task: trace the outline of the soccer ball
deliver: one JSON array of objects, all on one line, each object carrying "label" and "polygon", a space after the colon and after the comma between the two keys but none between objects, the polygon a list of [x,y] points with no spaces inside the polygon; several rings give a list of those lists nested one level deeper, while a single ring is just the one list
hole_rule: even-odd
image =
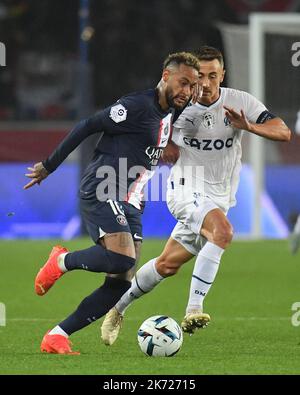
[{"label": "soccer ball", "polygon": [[138,331],[138,342],[142,352],[149,356],[165,356],[170,357],[175,355],[181,348],[183,340],[182,330],[175,320],[167,316],[157,315],[149,318],[143,322]]}]

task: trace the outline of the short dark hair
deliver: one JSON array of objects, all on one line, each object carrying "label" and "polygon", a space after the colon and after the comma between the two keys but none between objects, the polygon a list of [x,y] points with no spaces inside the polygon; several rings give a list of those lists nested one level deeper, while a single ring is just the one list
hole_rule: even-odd
[{"label": "short dark hair", "polygon": [[205,45],[205,46],[200,47],[196,54],[199,60],[202,61],[210,61],[216,59],[218,60],[222,67],[224,67],[224,59],[222,54],[220,50],[216,48],[209,46]]},{"label": "short dark hair", "polygon": [[198,71],[199,73],[200,69],[200,66],[199,59],[193,54],[189,52],[176,52],[178,53],[173,53],[168,55],[163,64],[163,69],[169,68],[167,67],[170,66],[180,66],[180,64],[184,64],[184,65],[192,67]]}]

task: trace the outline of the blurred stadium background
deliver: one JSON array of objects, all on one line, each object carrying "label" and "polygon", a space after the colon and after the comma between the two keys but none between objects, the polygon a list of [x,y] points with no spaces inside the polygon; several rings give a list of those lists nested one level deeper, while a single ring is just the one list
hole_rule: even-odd
[{"label": "blurred stadium background", "polygon": [[[196,0],[158,0],[146,1],[132,0],[124,2],[116,0],[9,0],[0,2],[0,41],[6,45],[6,67],[0,67],[0,238],[41,238],[56,237],[70,239],[83,233],[78,210],[77,187],[82,167],[87,163],[97,136],[93,137],[70,156],[63,166],[44,183],[43,187],[24,192],[21,188],[25,182],[24,174],[27,166],[45,158],[78,120],[113,102],[125,93],[154,86],[160,77],[161,65],[166,54],[180,50],[196,50],[200,45],[208,43],[224,51],[227,71],[225,85],[249,91],[256,90],[251,86],[249,48],[249,15],[254,12],[299,13],[300,0],[277,1],[229,0],[208,2],[203,8]],[[259,156],[248,135],[244,137],[244,164],[238,196],[238,205],[229,214],[238,237],[251,237],[286,238],[296,213],[300,212],[300,137],[294,134],[290,145],[264,141],[263,155]],[[284,119],[293,131],[300,104],[300,68],[292,65],[292,43],[300,41],[300,26],[288,22],[283,27],[277,24],[274,31],[267,32],[265,39],[263,81],[265,103],[271,111]],[[163,202],[148,202],[144,217],[144,236],[149,237],[167,237],[175,223]],[[263,165],[259,171],[263,187],[261,199],[261,226],[254,231],[254,219],[258,209],[255,194],[256,177],[251,164],[260,162],[263,158]]]},{"label": "blurred stadium background", "polygon": [[[130,309],[116,347],[108,348],[99,342],[96,324],[74,335],[76,346],[83,352],[79,362],[66,358],[62,360],[39,354],[39,342],[44,332],[73,310],[81,298],[96,288],[103,279],[102,275],[75,273],[58,283],[54,291],[41,300],[33,293],[33,279],[52,245],[63,239],[71,250],[85,248],[92,243],[84,235],[78,209],[77,190],[81,171],[90,158],[97,135],[87,141],[41,186],[23,192],[26,167],[46,158],[78,120],[110,104],[126,93],[155,86],[160,77],[162,61],[168,53],[181,50],[195,50],[205,43],[224,50],[227,73],[224,85],[253,92],[262,98],[270,111],[284,119],[293,132],[300,106],[300,65],[291,63],[293,54],[300,61],[292,47],[295,42],[300,44],[300,25],[285,16],[300,16],[300,0],[221,0],[205,2],[191,0],[0,0],[0,41],[6,45],[6,66],[0,66],[0,306],[6,307],[7,323],[5,329],[5,315],[0,316],[0,373],[79,374],[132,374],[299,373],[299,321],[291,325],[291,307],[299,298],[299,271],[288,251],[286,240],[296,214],[300,212],[300,137],[294,133],[290,144],[264,141],[262,145],[244,134],[243,166],[237,206],[231,210],[229,216],[238,238],[263,240],[253,242],[241,241],[234,243],[225,255],[216,284],[207,299],[206,309],[214,316],[210,329],[192,338],[186,337],[183,349],[176,358],[155,361],[144,358],[138,349],[135,334],[141,322],[151,314],[169,314],[180,322],[183,315],[189,287],[192,265],[186,265],[179,274]],[[159,253],[174,224],[161,193],[159,201],[148,201],[143,219],[145,241],[141,258],[141,264]],[[269,13],[282,19],[268,30],[262,21],[263,41],[249,41],[253,13]],[[156,176],[150,186],[150,192],[163,182]],[[168,167],[161,166],[163,178],[168,174]],[[263,56],[259,52],[264,41]]]}]

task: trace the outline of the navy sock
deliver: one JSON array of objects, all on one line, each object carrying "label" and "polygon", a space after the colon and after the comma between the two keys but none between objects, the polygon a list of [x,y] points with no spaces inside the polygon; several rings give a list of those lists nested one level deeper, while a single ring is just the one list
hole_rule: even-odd
[{"label": "navy sock", "polygon": [[69,271],[78,269],[91,271],[93,272],[118,273],[123,273],[127,271],[133,267],[135,263],[135,259],[106,249],[100,245],[96,245],[89,248],[82,250],[69,253],[65,256],[64,264],[67,270]]},{"label": "navy sock", "polygon": [[110,277],[106,277],[104,284],[81,302],[76,311],[71,314],[70,316],[60,323],[58,325],[69,335],[87,326],[91,323],[102,317],[104,315],[112,308],[126,291],[130,288],[131,284],[129,281],[117,279]]}]

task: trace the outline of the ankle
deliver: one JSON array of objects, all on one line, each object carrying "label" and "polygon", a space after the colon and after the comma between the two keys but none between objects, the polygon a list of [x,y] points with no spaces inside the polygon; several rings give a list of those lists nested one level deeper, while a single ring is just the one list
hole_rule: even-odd
[{"label": "ankle", "polygon": [[60,270],[64,273],[68,271],[65,265],[65,258],[68,253],[63,253],[59,255],[57,259],[57,263]]},{"label": "ankle", "polygon": [[203,306],[197,305],[198,306],[194,305],[190,305],[192,306],[188,306],[186,310],[186,316],[187,314],[202,313],[203,311]]}]

